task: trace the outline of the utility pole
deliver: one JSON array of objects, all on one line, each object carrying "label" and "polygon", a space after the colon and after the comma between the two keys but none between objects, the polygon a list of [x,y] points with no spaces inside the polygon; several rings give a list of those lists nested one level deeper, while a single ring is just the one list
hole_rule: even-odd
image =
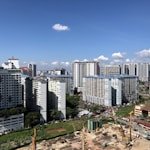
[{"label": "utility pole", "polygon": [[83,126],[82,133],[82,138],[81,136],[82,140],[82,150],[85,150],[85,126]]},{"label": "utility pole", "polygon": [[132,130],[131,132],[132,126],[132,117],[133,111],[132,111],[128,114],[130,114],[130,141],[132,141]]},{"label": "utility pole", "polygon": [[34,135],[32,137],[32,150],[36,150],[36,128],[34,128]]}]

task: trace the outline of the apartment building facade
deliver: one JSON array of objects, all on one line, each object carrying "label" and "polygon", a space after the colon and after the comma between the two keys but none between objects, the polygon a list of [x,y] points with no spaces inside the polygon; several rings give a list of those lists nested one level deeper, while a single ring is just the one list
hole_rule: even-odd
[{"label": "apartment building facade", "polygon": [[41,121],[43,122],[47,122],[47,80],[45,80],[41,78],[34,78],[32,82],[33,82],[32,85],[33,102],[34,106],[33,104],[33,109],[37,110],[35,111],[40,111],[41,117]]},{"label": "apartment building facade", "polygon": [[128,64],[122,64],[121,67],[121,73],[123,74],[134,75],[138,76],[140,81],[145,81],[143,82],[150,81],[150,64],[148,63],[130,63]]},{"label": "apartment building facade", "polygon": [[118,75],[116,76],[95,76],[83,77],[83,99],[84,101],[100,105],[109,106],[122,105],[125,101],[125,103],[130,102],[134,102],[138,100],[138,76]]},{"label": "apartment building facade", "polygon": [[82,77],[83,78],[85,76],[90,76],[99,75],[99,62],[93,61],[87,61],[83,62],[79,61],[75,61],[77,62],[74,62],[72,66],[73,79],[74,83],[73,81],[74,89],[75,87],[78,88],[78,91],[82,91],[83,83]]},{"label": "apartment building facade", "polygon": [[[11,108],[16,107],[23,104],[22,93],[21,76],[21,71],[18,69],[3,69],[3,67],[1,67],[0,70],[0,109],[7,109]],[[22,129],[24,126],[24,116],[23,114],[19,114],[17,115],[11,115],[8,117],[0,117],[0,134],[2,134],[15,130]]]},{"label": "apartment building facade", "polygon": [[100,69],[100,75],[117,75],[121,74],[121,69],[120,65],[103,65],[105,66],[101,66]]},{"label": "apartment building facade", "polygon": [[18,105],[22,105],[23,101],[22,100],[22,93],[21,76],[21,71],[18,69],[5,69],[1,68],[0,71],[0,109],[15,107]]},{"label": "apartment building facade", "polygon": [[48,78],[48,98],[49,96],[48,102],[49,100],[48,104],[48,108],[53,109],[57,109],[55,110],[61,111],[62,115],[61,114],[61,119],[65,119],[66,117],[66,83],[63,81],[62,81],[55,79]]},{"label": "apartment building facade", "polygon": [[58,80],[66,83],[66,94],[71,95],[73,94],[73,89],[74,91],[73,86],[73,76],[71,75],[53,75],[45,74],[45,76],[53,80]]},{"label": "apartment building facade", "polygon": [[4,117],[0,117],[0,135],[8,133],[12,131],[17,131],[15,130],[23,129],[24,127],[24,114],[21,114],[17,115],[13,115],[9,117],[5,118]]}]

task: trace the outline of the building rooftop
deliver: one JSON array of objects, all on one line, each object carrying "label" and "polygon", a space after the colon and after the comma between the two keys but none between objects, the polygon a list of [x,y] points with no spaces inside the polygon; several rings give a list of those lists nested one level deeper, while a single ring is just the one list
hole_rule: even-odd
[{"label": "building rooftop", "polygon": [[150,111],[150,105],[147,105],[143,107],[142,106],[141,110],[148,111]]},{"label": "building rooftop", "polygon": [[20,60],[16,58],[12,56],[12,57],[7,60]]},{"label": "building rooftop", "polygon": [[105,79],[118,78],[129,78],[127,77],[131,78],[135,78],[139,77],[135,75],[130,75],[122,74],[120,75],[101,75],[97,76],[99,75],[91,76],[84,76],[84,78],[100,78]]}]

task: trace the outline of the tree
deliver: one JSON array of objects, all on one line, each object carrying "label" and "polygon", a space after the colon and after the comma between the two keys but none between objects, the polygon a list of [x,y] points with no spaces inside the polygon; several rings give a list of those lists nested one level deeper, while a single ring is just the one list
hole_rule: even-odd
[{"label": "tree", "polygon": [[6,118],[10,116],[9,111],[10,110],[4,109],[0,111],[0,117],[5,117]]},{"label": "tree", "polygon": [[67,109],[66,110],[67,118],[71,116],[72,117],[73,117],[77,114],[78,108],[80,97],[78,96],[71,96],[67,95],[66,100],[66,107]]},{"label": "tree", "polygon": [[30,112],[26,114],[25,117],[25,126],[28,127],[32,127],[40,123],[40,113],[38,112]]},{"label": "tree", "polygon": [[70,108],[71,107],[66,107],[66,117],[68,118],[73,116],[74,114],[74,109]]},{"label": "tree", "polygon": [[19,114],[19,110],[16,108],[11,108],[9,111],[10,115],[15,115]]},{"label": "tree", "polygon": [[61,111],[59,111],[55,109],[54,109],[50,111],[50,118],[53,120],[57,120],[61,119],[61,113],[62,115]]}]

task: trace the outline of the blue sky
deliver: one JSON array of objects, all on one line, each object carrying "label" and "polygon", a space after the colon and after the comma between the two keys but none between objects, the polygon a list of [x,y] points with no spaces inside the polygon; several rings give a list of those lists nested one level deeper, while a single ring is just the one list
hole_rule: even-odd
[{"label": "blue sky", "polygon": [[33,62],[40,66],[47,67],[60,64],[68,65],[75,60],[98,60],[102,64],[108,63],[115,64],[113,63],[134,62],[149,62],[150,54],[150,1],[148,0],[0,0],[0,55],[1,53],[0,61],[1,63],[13,56],[21,60],[20,61],[21,65],[25,65],[28,63]]}]

